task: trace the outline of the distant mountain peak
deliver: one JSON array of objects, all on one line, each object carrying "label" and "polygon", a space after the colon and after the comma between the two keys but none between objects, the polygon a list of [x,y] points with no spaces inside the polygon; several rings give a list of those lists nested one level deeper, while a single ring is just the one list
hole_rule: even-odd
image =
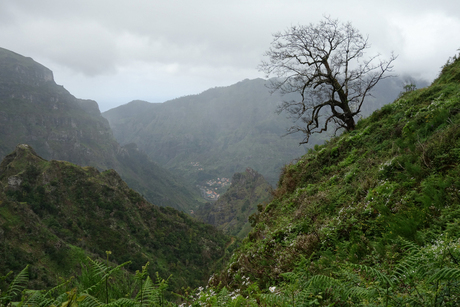
[{"label": "distant mountain peak", "polygon": [[34,86],[38,86],[45,83],[50,82],[54,83],[53,72],[49,69],[33,60],[32,58],[23,56],[3,48],[0,48],[0,79],[2,82],[26,84]]}]

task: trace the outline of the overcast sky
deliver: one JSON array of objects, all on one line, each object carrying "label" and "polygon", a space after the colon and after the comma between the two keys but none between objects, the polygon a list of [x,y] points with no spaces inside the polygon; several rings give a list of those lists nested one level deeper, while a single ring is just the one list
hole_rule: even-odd
[{"label": "overcast sky", "polygon": [[227,86],[247,78],[265,77],[257,68],[272,40],[272,34],[294,25],[316,23],[326,15],[344,22],[349,21],[364,34],[368,36],[373,48],[367,54],[381,53],[382,58],[389,57],[392,50],[399,56],[395,64],[395,71],[400,74],[405,73],[432,81],[449,58],[457,53],[460,46],[460,1],[456,0],[365,0],[355,1],[337,0],[320,1],[304,0],[91,0],[0,0],[0,46],[33,59],[51,69],[57,82],[79,98],[96,100],[103,111],[137,99],[160,102],[186,95],[197,94],[214,86]]}]

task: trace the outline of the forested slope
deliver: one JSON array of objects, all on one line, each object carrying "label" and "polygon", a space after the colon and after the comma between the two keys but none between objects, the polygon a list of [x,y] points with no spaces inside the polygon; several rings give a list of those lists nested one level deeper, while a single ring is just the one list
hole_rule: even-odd
[{"label": "forested slope", "polygon": [[63,161],[45,160],[38,156],[30,146],[21,144],[0,163],[0,227],[1,232],[0,267],[0,276],[11,270],[17,272],[30,264],[29,274],[35,287],[57,286],[59,278],[69,278],[81,270],[80,262],[84,262],[87,255],[101,260],[106,258],[106,252],[111,251],[110,260],[120,264],[126,261],[132,261],[126,267],[133,273],[150,261],[148,273],[153,276],[157,272],[165,279],[172,273],[175,277],[170,284],[177,292],[182,286],[197,286],[204,283],[226,252],[226,247],[230,239],[212,226],[194,220],[184,213],[171,208],[158,207],[149,203],[139,194],[127,186],[113,169],[101,172],[92,167],[82,167]]}]

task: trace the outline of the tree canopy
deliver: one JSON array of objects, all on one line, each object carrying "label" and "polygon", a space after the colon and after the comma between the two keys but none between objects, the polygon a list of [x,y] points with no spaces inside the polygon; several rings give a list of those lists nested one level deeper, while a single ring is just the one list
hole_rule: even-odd
[{"label": "tree canopy", "polygon": [[285,95],[293,93],[300,94],[297,98],[284,101],[279,107],[278,112],[286,111],[295,120],[295,124],[288,129],[288,134],[298,132],[305,132],[305,139],[300,143],[307,143],[311,134],[325,132],[332,123],[334,130],[344,129],[349,132],[355,129],[356,117],[359,113],[366,97],[370,95],[372,88],[382,79],[388,77],[386,73],[392,71],[392,62],[397,58],[392,54],[389,60],[381,60],[378,54],[365,59],[364,54],[369,47],[368,39],[349,23],[341,23],[337,20],[326,17],[320,23],[303,26],[292,26],[283,32],[275,33],[270,49],[266,53],[268,60],[262,62],[259,68],[270,79],[268,86],[273,92],[278,91]]}]

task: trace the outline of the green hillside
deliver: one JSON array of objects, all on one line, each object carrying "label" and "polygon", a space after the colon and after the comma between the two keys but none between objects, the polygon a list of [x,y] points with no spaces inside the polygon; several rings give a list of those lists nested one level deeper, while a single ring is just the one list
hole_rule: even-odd
[{"label": "green hillside", "polygon": [[68,162],[52,160],[48,161],[38,156],[30,146],[23,144],[16,147],[14,152],[6,156],[0,166],[0,227],[1,231],[0,272],[2,276],[10,270],[18,272],[30,264],[29,272],[32,288],[42,288],[56,285],[59,277],[69,278],[80,270],[80,264],[88,255],[96,259],[106,259],[106,251],[111,251],[111,260],[119,264],[128,261],[132,262],[126,267],[132,272],[139,270],[150,261],[149,272],[152,277],[157,272],[165,279],[171,274],[175,277],[170,284],[171,289],[178,291],[182,286],[197,286],[205,282],[214,268],[218,267],[224,256],[229,238],[211,226],[193,220],[184,213],[171,208],[158,207],[149,203],[140,195],[126,185],[115,171],[111,170],[100,172],[92,167],[80,167]]},{"label": "green hillside", "polygon": [[0,49],[0,160],[15,149],[16,145],[23,143],[31,145],[39,155],[47,159],[65,160],[83,166],[93,166],[100,170],[115,169],[130,186],[156,205],[173,207],[184,211],[195,208],[201,204],[201,199],[195,188],[152,161],[131,142],[121,147],[114,138],[107,120],[103,118],[95,101],[77,99],[61,86],[54,82],[52,71],[31,59],[2,48]]},{"label": "green hillside", "polygon": [[[218,270],[208,281],[208,287],[182,292],[181,303],[194,306],[460,306],[460,59],[454,56],[442,69],[440,76],[429,87],[405,93],[393,102],[358,122],[356,129],[314,147],[296,161],[284,167],[271,201],[250,217],[253,228],[233,254],[223,270]],[[93,168],[78,168],[65,162],[45,161],[31,154],[16,163],[14,154],[6,158],[0,167],[2,198],[0,219],[4,246],[0,261],[8,260],[18,269],[38,259],[50,267],[50,258],[62,251],[57,241],[74,232],[84,239],[89,231],[77,222],[80,217],[102,224],[97,231],[104,229],[103,237],[114,243],[114,254],[125,251],[137,263],[143,263],[138,259],[154,259],[154,267],[174,270],[175,285],[196,284],[205,277],[195,278],[200,264],[211,270],[209,264],[221,261],[236,245],[209,226],[197,224],[204,232],[194,232],[181,227],[193,222],[182,213],[169,208],[150,207],[138,194],[130,191],[113,171],[99,173]],[[161,213],[181,217],[183,222],[172,222],[164,232],[148,235],[164,228],[149,228]],[[190,261],[165,263],[154,257],[160,254],[170,257],[185,253]],[[56,256],[59,272],[64,272],[70,260],[78,256]],[[73,297],[71,290],[61,292],[59,305]],[[163,238],[168,238],[166,246],[158,251],[149,242],[165,242]],[[62,210],[57,221],[50,221],[50,210]],[[105,246],[97,250],[93,242],[89,251],[104,256]],[[56,198],[54,190],[69,196],[72,202]],[[42,253],[34,253],[34,245],[50,242],[51,247],[37,246]],[[182,148],[171,140],[165,152],[174,153],[170,148]],[[67,243],[70,251],[86,242]],[[132,245],[124,240],[122,249],[116,242],[124,239],[139,242]],[[109,223],[121,213],[119,227]],[[112,227],[126,231],[118,236],[111,233]],[[20,146],[15,152],[18,157],[29,148]],[[53,183],[51,174],[67,174]],[[126,288],[130,288],[130,279],[119,278]],[[44,223],[49,228],[27,226],[32,223]],[[1,303],[8,288],[1,284]],[[139,109],[157,107],[138,102]],[[141,303],[126,299],[126,305],[137,306]],[[118,206],[134,203],[129,209],[120,210]],[[155,302],[150,305],[168,305],[165,301]],[[121,198],[111,198],[112,192],[121,194]],[[44,280],[38,279],[37,286],[47,284]],[[133,231],[141,223],[147,228]],[[73,228],[61,236],[59,230]],[[88,233],[93,238],[98,238],[99,233]],[[23,292],[23,298],[29,298],[30,292]],[[125,293],[120,291],[118,298],[125,298]],[[196,273],[188,273],[190,268],[197,269]],[[50,229],[48,235],[39,229]],[[22,243],[28,236],[34,240]],[[36,270],[32,270],[32,277],[38,276]],[[84,291],[79,298],[86,299]],[[184,232],[176,236],[177,229]],[[192,144],[195,136],[189,135]],[[128,120],[123,125],[131,125]]]},{"label": "green hillside", "polygon": [[[460,189],[460,60],[455,57],[444,66],[440,75],[430,87],[406,93],[392,103],[359,122],[356,130],[332,139],[322,146],[316,146],[296,162],[285,167],[274,194],[274,200],[252,217],[254,227],[239,250],[233,255],[226,270],[215,276],[212,284],[239,290],[243,296],[250,295],[259,303],[263,301],[272,306],[291,306],[295,303],[306,306],[458,306],[460,302]],[[266,294],[252,295],[258,287]]]}]

